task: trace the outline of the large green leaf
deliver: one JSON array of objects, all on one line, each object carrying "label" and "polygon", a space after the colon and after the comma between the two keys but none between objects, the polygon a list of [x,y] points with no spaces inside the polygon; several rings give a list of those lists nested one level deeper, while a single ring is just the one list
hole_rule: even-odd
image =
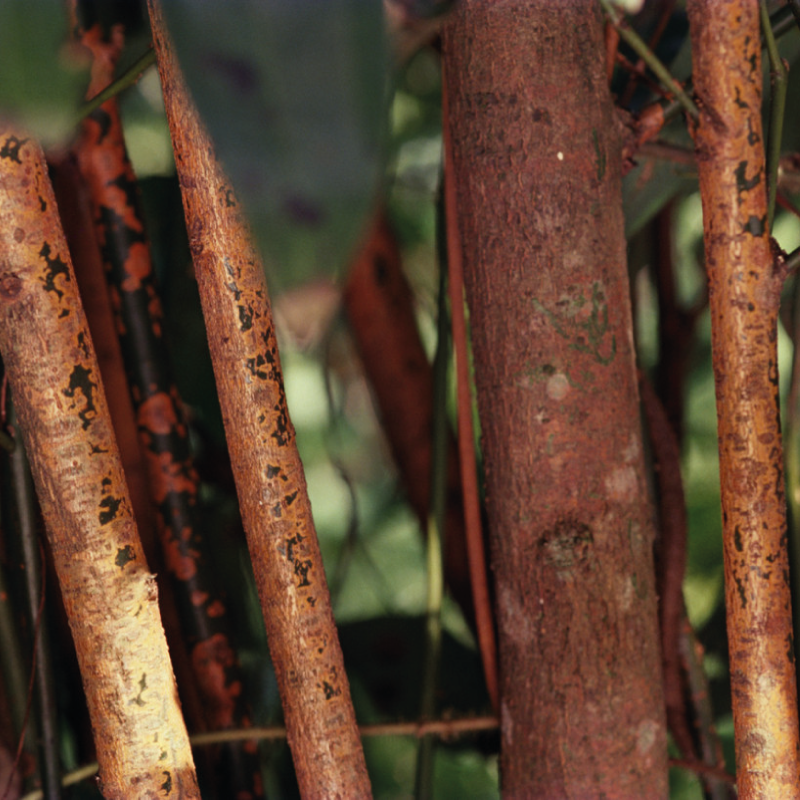
[{"label": "large green leaf", "polygon": [[47,147],[62,143],[73,133],[79,107],[88,83],[88,55],[78,45],[70,43],[65,3],[51,0],[0,0],[0,113],[24,127]]},{"label": "large green leaf", "polygon": [[190,88],[240,199],[244,202],[257,242],[281,288],[319,274],[334,274],[351,254],[375,195],[380,176],[385,125],[389,59],[381,3],[376,0],[230,0],[224,3],[208,0],[167,0],[163,7],[180,62]]}]

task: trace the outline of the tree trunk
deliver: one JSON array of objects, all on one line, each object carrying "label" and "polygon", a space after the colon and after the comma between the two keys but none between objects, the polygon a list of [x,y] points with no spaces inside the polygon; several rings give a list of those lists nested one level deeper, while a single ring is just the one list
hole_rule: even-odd
[{"label": "tree trunk", "polygon": [[236,197],[215,156],[212,143],[189,96],[170,45],[159,2],[147,1],[195,268],[239,501],[269,642],[300,791],[303,798],[368,798],[371,792],[305,482],[305,477],[286,403],[275,331],[263,268],[253,246]]},{"label": "tree trunk", "polygon": [[103,796],[112,800],[158,797],[199,798],[191,750],[180,708],[158,607],[155,580],[145,563],[93,348],[41,148],[6,126],[0,136],[0,347],[48,533],[52,554],[80,665],[95,738]]},{"label": "tree trunk", "polygon": [[728,634],[739,797],[744,798],[800,797],[800,754],[780,422],[777,353],[777,319],[785,270],[772,253],[768,228],[766,173],[761,117],[760,24],[756,2],[693,1],[689,5],[695,84],[701,112],[695,139],[702,204],[712,330],[712,348],[717,406]]},{"label": "tree trunk", "polygon": [[620,189],[620,141],[604,72],[603,29],[598,5],[590,0],[463,0],[445,31],[445,61],[457,195],[483,437],[492,558],[496,585],[501,681],[501,782],[508,797],[664,797],[667,793],[666,745],[653,568],[653,512],[645,483]]},{"label": "tree trunk", "polygon": [[[228,610],[207,552],[198,499],[199,481],[189,442],[189,428],[173,374],[164,336],[161,302],[145,228],[138,184],[127,154],[117,97],[108,100],[82,123],[81,135],[73,149],[86,185],[106,276],[100,275],[106,306],[113,307],[116,331],[112,323],[109,337],[122,355],[132,391],[141,450],[146,456],[149,484],[170,592],[177,604],[183,638],[190,654],[191,674],[202,702],[201,726],[211,730],[251,726],[250,713],[241,690],[243,677],[232,636]],[[231,793],[239,799],[263,796],[256,742],[221,745],[214,777],[223,794]],[[107,38],[99,21],[86,29],[75,21],[75,36],[92,54],[92,74],[86,97],[93,97],[112,83],[124,41],[123,25],[117,24]]]}]

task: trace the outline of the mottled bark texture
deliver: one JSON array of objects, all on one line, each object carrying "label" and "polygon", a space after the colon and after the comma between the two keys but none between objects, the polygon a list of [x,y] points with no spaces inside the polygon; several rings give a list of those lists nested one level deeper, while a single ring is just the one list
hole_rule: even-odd
[{"label": "mottled bark texture", "polygon": [[315,529],[294,430],[286,404],[272,314],[263,271],[232,188],[215,157],[212,144],[191,101],[172,52],[158,2],[149,0],[151,23],[192,252],[240,507],[252,561],[299,786],[304,798],[340,798],[346,800],[369,797],[371,793]]},{"label": "mottled bark texture", "polygon": [[95,356],[43,156],[36,142],[7,127],[0,128],[0,347],[47,528],[48,537],[80,665],[95,738],[103,795],[110,800],[133,800],[137,798],[199,798],[190,747],[181,712],[159,612],[155,582],[145,563]]},{"label": "mottled bark texture", "polygon": [[717,404],[727,619],[739,796],[743,798],[800,798],[800,756],[780,421],[777,352],[777,320],[784,270],[774,258],[769,239],[764,148],[761,119],[761,52],[758,3],[726,1],[689,2],[695,84],[701,114],[695,137],[702,204],[712,330],[712,348]]},{"label": "mottled bark texture", "polygon": [[604,73],[603,26],[598,5],[590,0],[463,0],[445,31],[444,47],[457,197],[484,449],[491,552],[496,589],[501,673],[501,783],[507,797],[666,797],[667,791],[666,743],[652,554],[653,512],[645,483],[620,190],[620,141]]},{"label": "mottled bark texture", "polygon": [[[189,445],[189,429],[175,382],[164,335],[161,302],[144,225],[139,186],[127,153],[117,99],[112,97],[84,121],[74,151],[87,186],[97,238],[107,278],[102,290],[111,296],[119,343],[112,326],[111,337],[120,346],[133,396],[141,449],[147,461],[149,483],[166,571],[179,612],[181,630],[190,655],[192,674],[203,705],[202,726],[211,730],[251,726],[250,713],[242,690],[244,681],[234,645],[226,603],[217,581],[200,524],[199,481]],[[221,745],[216,773],[221,790],[242,800],[263,796],[256,742]],[[92,54],[91,80],[86,97],[94,97],[112,82],[124,41],[122,25],[114,25],[107,34],[99,22],[87,29],[76,23],[75,35]]]}]

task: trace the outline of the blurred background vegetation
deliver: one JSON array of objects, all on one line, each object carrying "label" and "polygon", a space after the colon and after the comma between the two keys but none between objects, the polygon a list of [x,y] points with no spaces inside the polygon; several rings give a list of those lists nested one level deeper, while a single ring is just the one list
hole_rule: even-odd
[{"label": "blurred background vegetation", "polygon": [[[295,426],[331,590],[358,719],[362,723],[417,719],[423,662],[426,589],[424,544],[418,521],[405,502],[333,283],[294,284],[289,278],[274,297],[289,408]],[[205,538],[226,587],[257,725],[279,723],[281,711],[225,451],[224,435],[186,237],[157,73],[152,67],[121,99],[128,146],[142,189],[178,387],[188,408],[203,487]],[[683,447],[683,468],[689,524],[688,565],[684,588],[688,614],[704,648],[717,730],[724,744],[728,771],[734,771],[725,630],[715,406],[707,308],[699,314],[688,354]],[[426,46],[398,73],[392,90],[381,187],[402,249],[404,269],[414,289],[420,332],[431,355],[435,347],[437,287],[436,209],[441,171],[440,73],[436,49]],[[668,214],[680,305],[686,309],[703,306],[702,219],[693,164],[643,154],[624,182],[632,293],[640,367],[651,373],[659,361],[657,297],[653,272],[659,215]],[[442,716],[481,715],[490,711],[474,638],[457,605],[448,599],[444,608],[445,639],[437,700]],[[434,798],[498,798],[497,732],[483,732],[444,742],[437,748]],[[396,800],[411,797],[418,744],[412,736],[366,738],[365,751],[376,798]],[[64,769],[76,769],[91,755],[86,732],[75,721],[84,719],[68,640],[57,635],[55,655],[63,733],[61,747]],[[276,798],[295,796],[291,765],[286,743],[262,744],[266,795]],[[687,25],[679,2],[656,49],[680,80],[689,74]],[[0,75],[24,63],[25,86],[31,81],[31,53],[5,47],[2,30],[14,30],[10,2],[0,9]],[[140,6],[132,2],[122,70],[147,48],[149,35]],[[784,151],[800,152],[800,95],[795,75],[789,89]],[[782,207],[773,226],[776,240],[787,253],[800,246],[800,218]],[[619,69],[613,88],[634,113],[653,98],[645,87],[630,93],[628,76]],[[672,797],[688,800],[705,796],[697,776],[672,770]],[[782,393],[785,397],[794,352],[790,336],[781,327],[779,342]],[[682,120],[676,119],[659,138],[677,149],[690,147]],[[649,3],[634,24],[646,36],[666,3]],[[792,63],[800,48],[796,29],[781,40],[781,53]],[[3,565],[13,588],[18,568],[12,549],[6,542]],[[99,796],[91,783],[83,783],[64,795],[77,798]],[[62,22],[42,23],[33,31],[52,30],[52,41],[63,38]],[[37,107],[50,111],[61,101],[48,94]],[[56,608],[49,608],[53,630],[64,630]],[[35,20],[38,7],[31,6],[26,20]]]}]

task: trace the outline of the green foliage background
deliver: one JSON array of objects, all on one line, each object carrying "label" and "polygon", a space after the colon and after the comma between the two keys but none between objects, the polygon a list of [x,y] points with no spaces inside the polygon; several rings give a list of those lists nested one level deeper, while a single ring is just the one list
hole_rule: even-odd
[{"label": "green foliage background", "polygon": [[[359,718],[364,723],[418,717],[425,602],[425,559],[419,526],[404,502],[346,326],[338,312],[315,340],[301,348],[284,329],[281,341],[289,407],[297,432]],[[319,131],[307,141],[301,122],[287,128],[293,150],[270,128],[268,111],[233,94],[222,83],[210,91],[211,105],[201,103],[212,129],[221,137],[232,112],[227,100],[248,112],[223,148],[227,162],[239,175],[259,163],[263,182],[298,179],[298,191],[313,194],[334,219],[342,209],[344,222],[310,235],[272,215],[259,231],[260,243],[280,242],[271,262],[289,264],[284,278],[270,274],[279,309],[287,286],[345,261],[380,184],[384,187],[417,299],[420,329],[432,352],[437,279],[435,206],[441,165],[440,85],[436,53],[425,49],[397,78],[386,123],[383,114],[388,85],[386,41],[368,41],[372,22],[361,20],[360,34],[341,26],[335,62],[351,64],[357,83],[327,84],[324,107],[333,120],[332,136],[321,149]],[[258,724],[279,720],[280,708],[232,489],[218,467],[224,463],[224,438],[186,239],[155,69],[121,98],[129,148],[141,180],[179,387],[191,411],[199,463],[205,477],[204,498],[214,558],[227,579]],[[684,591],[689,616],[704,645],[720,735],[732,770],[732,736],[725,641],[715,407],[707,313],[699,323],[688,384],[684,472],[689,519],[689,559]],[[67,144],[85,79],[81,58],[64,45],[65,20],[44,0],[0,3],[0,108],[24,122],[54,148]],[[675,199],[675,252],[681,300],[691,306],[702,292],[702,219],[693,170],[643,160],[624,182],[639,359],[646,370],[655,364],[657,312],[651,275],[650,221],[669,199]],[[489,709],[474,641],[455,604],[445,603],[446,636],[438,700],[443,714],[484,713]],[[435,798],[498,798],[497,734],[484,734],[440,745],[434,794]],[[412,738],[367,739],[365,747],[376,798],[410,798],[417,746]],[[252,57],[258,84],[297,78],[293,54],[277,34],[271,42],[278,49],[240,50],[235,25],[222,36],[197,14],[215,46],[237,51],[239,60]],[[273,798],[295,794],[286,745],[265,745],[267,790]],[[203,48],[193,51],[187,4],[173,4],[172,19],[187,37],[189,69],[203,73]],[[787,252],[800,245],[800,221],[781,211],[773,233]],[[686,800],[703,797],[698,779],[675,769],[672,775],[672,797]],[[799,104],[790,101],[786,149],[800,150]],[[67,718],[62,749],[66,768],[78,767],[78,747]],[[148,42],[146,25],[132,31],[122,65],[139,55]],[[325,70],[329,55],[317,45],[316,62],[303,64],[305,81]],[[791,343],[781,330],[780,345],[782,387],[790,371]],[[351,175],[352,201],[339,208],[340,166]],[[794,58],[800,38],[796,32],[781,43],[787,57]],[[680,123],[664,134],[674,143],[687,145]],[[354,128],[363,136],[363,147],[341,147]],[[676,72],[688,71],[684,47],[674,60]],[[330,7],[340,13],[362,7],[342,1]],[[282,110],[296,111],[297,88]],[[98,796],[84,785],[69,796]],[[319,166],[337,158],[341,161],[329,174]]]}]

